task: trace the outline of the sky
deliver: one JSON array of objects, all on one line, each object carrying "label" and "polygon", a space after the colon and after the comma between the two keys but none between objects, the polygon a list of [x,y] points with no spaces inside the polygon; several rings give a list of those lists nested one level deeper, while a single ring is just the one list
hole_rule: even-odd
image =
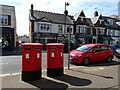
[{"label": "sky", "polygon": [[103,16],[118,15],[118,1],[120,1],[120,0],[0,0],[0,4],[14,6],[15,8],[16,13],[17,29],[17,34],[20,35],[29,35],[29,11],[31,7],[31,4],[35,5],[34,6],[34,10],[44,11],[56,13],[60,13],[63,14],[65,9],[65,1],[66,2],[70,3],[68,4],[70,5],[66,7],[67,11],[68,9],[68,14],[70,15],[74,15],[80,13],[82,9],[83,10],[87,18],[92,18],[94,15],[94,11],[96,11],[97,10],[99,14],[102,14]]}]

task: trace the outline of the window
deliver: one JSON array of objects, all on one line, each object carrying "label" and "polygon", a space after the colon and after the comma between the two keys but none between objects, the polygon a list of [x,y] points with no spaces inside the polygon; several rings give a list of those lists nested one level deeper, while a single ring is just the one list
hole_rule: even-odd
[{"label": "window", "polygon": [[115,36],[115,30],[112,30],[112,36]]},{"label": "window", "polygon": [[85,33],[85,32],[87,29],[87,27],[83,26],[77,26],[77,30],[76,33]]},{"label": "window", "polygon": [[79,33],[80,30],[80,26],[75,27],[77,28],[76,33]]},{"label": "window", "polygon": [[84,26],[80,26],[80,33],[84,33],[85,31],[85,27]]},{"label": "window", "polygon": [[109,22],[109,25],[113,25],[113,20],[111,19],[106,20]]},{"label": "window", "polygon": [[103,28],[97,28],[97,30],[96,34],[99,35],[104,35],[105,29]]},{"label": "window", "polygon": [[69,33],[69,31],[72,32],[72,30],[71,26],[67,26],[67,33]]},{"label": "window", "polygon": [[10,21],[9,16],[7,15],[0,15],[0,24],[3,25],[9,25],[9,22],[11,22],[7,20],[9,19]]},{"label": "window", "polygon": [[81,21],[83,21],[83,19],[85,18],[81,17]]},{"label": "window", "polygon": [[63,33],[63,26],[62,25],[58,25],[58,33]]},{"label": "window", "polygon": [[120,31],[118,31],[118,36],[120,36]]},{"label": "window", "polygon": [[107,29],[107,35],[111,35],[111,30],[109,29]]},{"label": "window", "polygon": [[45,23],[37,23],[37,29],[38,33],[40,31],[51,31],[51,24]]}]

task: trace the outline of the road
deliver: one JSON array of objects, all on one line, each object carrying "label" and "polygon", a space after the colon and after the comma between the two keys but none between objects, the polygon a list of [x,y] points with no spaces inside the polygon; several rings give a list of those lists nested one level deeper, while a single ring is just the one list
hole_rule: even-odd
[{"label": "road", "polygon": [[[1,61],[0,66],[2,69],[2,74],[9,74],[16,73],[20,73],[22,68],[22,56],[20,55],[16,55],[14,56],[4,56],[0,57],[1,58],[0,61]],[[42,69],[45,70],[46,68],[46,53],[42,53]],[[67,67],[67,61],[68,63],[67,56],[69,55],[65,54],[64,55],[64,67]],[[72,66],[73,68],[73,65]]]},{"label": "road", "polygon": [[[2,71],[0,76],[8,75],[13,74],[17,74],[21,73],[22,65],[22,56],[20,55],[17,55],[13,56],[4,56],[0,57],[1,59],[0,60],[1,64],[0,62],[0,68],[2,68]],[[107,68],[107,67],[106,63],[102,63],[98,64],[91,64],[94,66],[98,65],[100,67],[92,67],[80,66],[79,67],[81,67],[82,70],[87,71],[94,71],[103,69]],[[42,53],[42,69],[45,70],[46,70],[46,53]],[[67,59],[68,55],[66,54],[64,54],[64,67],[67,68],[68,64],[68,60]],[[70,65],[70,68],[78,67],[78,66],[72,65]],[[118,59],[116,58],[112,59],[115,61],[118,61]],[[116,62],[111,63],[114,64],[116,64]],[[101,64],[103,65],[100,65]]]}]

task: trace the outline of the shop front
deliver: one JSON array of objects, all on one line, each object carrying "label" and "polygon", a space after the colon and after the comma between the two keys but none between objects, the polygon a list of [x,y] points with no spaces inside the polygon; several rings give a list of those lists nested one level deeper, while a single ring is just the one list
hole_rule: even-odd
[{"label": "shop front", "polygon": [[83,35],[77,34],[76,36],[75,34],[76,42],[76,46],[78,47],[84,44],[92,43],[92,35]]},{"label": "shop front", "polygon": [[99,35],[98,38],[98,43],[109,44],[113,44],[111,43],[115,40],[110,36],[103,36]]},{"label": "shop front", "polygon": [[2,33],[1,37],[2,43],[2,50],[14,50],[15,44],[14,30],[14,28],[2,28],[4,27],[0,28],[0,32]]},{"label": "shop front", "polygon": [[44,33],[38,32],[34,32],[32,36],[33,36],[32,40],[33,38],[33,43],[42,43],[43,45],[43,49],[47,48],[44,46],[48,43],[56,43],[57,41],[58,34],[56,33]]}]

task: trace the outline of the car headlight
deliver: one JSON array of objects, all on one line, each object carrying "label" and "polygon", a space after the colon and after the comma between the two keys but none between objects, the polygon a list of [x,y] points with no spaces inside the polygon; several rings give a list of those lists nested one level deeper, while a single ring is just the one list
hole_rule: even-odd
[{"label": "car headlight", "polygon": [[75,56],[75,58],[81,57],[82,55],[83,54],[78,54],[80,55]]},{"label": "car headlight", "polygon": [[76,56],[74,54],[70,54],[70,56]]}]

